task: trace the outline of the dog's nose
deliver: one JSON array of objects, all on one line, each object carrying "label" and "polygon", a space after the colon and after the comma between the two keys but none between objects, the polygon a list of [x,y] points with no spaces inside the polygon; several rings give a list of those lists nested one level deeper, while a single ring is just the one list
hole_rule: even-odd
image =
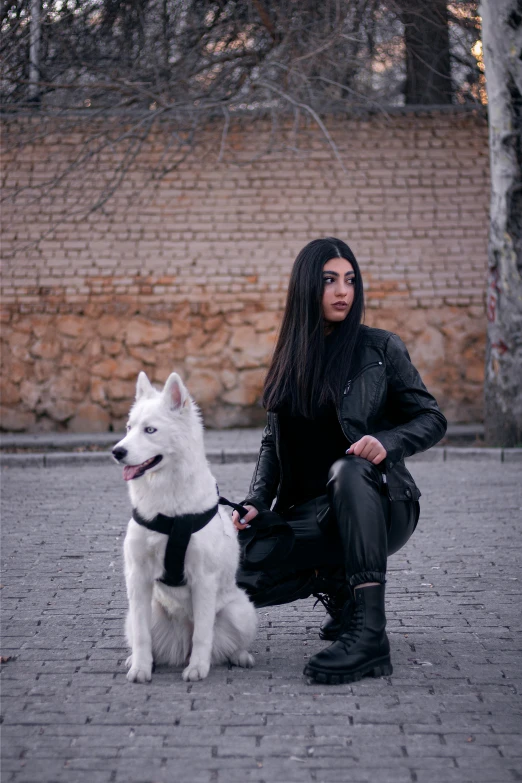
[{"label": "dog's nose", "polygon": [[120,461],[121,460],[127,455],[127,451],[125,448],[121,447],[116,447],[112,449],[112,454],[116,460]]}]

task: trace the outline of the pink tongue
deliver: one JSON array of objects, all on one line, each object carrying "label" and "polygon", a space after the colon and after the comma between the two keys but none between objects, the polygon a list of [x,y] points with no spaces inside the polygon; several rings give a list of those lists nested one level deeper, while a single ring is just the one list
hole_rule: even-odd
[{"label": "pink tongue", "polygon": [[124,466],[123,473],[123,477],[126,482],[134,478],[139,472],[141,468],[141,464],[136,466]]}]

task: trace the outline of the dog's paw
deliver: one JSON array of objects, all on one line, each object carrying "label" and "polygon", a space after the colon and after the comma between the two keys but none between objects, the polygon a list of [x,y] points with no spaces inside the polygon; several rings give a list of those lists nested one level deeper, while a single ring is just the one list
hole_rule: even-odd
[{"label": "dog's paw", "polygon": [[151,671],[151,667],[140,667],[131,665],[131,667],[127,675],[127,680],[131,682],[135,682],[142,683],[151,681],[152,674]]},{"label": "dog's paw", "polygon": [[229,660],[231,664],[237,666],[247,668],[252,668],[255,662],[253,657],[248,651],[244,650],[237,650],[229,656]]},{"label": "dog's paw", "polygon": [[182,674],[182,679],[185,681],[196,681],[204,679],[209,675],[210,664],[204,663],[196,663],[194,664],[190,663],[184,670]]}]

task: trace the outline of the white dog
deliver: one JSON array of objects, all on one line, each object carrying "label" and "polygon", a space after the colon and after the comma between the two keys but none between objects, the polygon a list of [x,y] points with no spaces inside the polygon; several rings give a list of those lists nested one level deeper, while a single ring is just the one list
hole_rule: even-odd
[{"label": "white dog", "polygon": [[126,632],[131,654],[128,659],[128,680],[135,682],[150,681],[153,664],[187,665],[181,677],[187,681],[201,680],[208,675],[210,664],[228,661],[238,666],[251,667],[255,661],[247,649],[256,634],[256,613],[246,594],[236,585],[235,578],[239,557],[237,536],[230,517],[221,506],[217,506],[218,494],[216,484],[205,456],[202,425],[199,411],[176,372],[170,375],[162,392],[156,391],[142,371],[137,380],[136,400],[131,410],[126,435],[113,449],[113,456],[123,467],[133,507],[133,516],[128,525],[124,546],[125,575],[129,605]]}]

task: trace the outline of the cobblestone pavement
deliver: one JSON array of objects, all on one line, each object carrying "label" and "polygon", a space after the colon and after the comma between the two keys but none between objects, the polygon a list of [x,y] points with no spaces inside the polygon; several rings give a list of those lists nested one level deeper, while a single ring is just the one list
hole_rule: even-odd
[{"label": "cobblestone pavement", "polygon": [[[128,684],[123,663],[127,654],[122,632],[126,601],[122,571],[121,547],[130,505],[117,467],[4,468],[3,473],[3,656],[11,658],[3,665],[3,783],[249,783],[337,782],[367,783],[507,783],[522,780],[520,613],[521,512],[520,465],[495,463],[483,465],[469,462],[419,463],[410,466],[423,491],[421,519],[416,533],[403,550],[390,559],[387,596],[388,624],[394,667],[393,677],[331,687],[307,684],[301,673],[306,658],[323,646],[316,633],[324,612],[310,600],[261,611],[259,632],[253,648],[257,663],[253,670],[215,667],[206,681],[188,685],[180,679],[180,670],[160,668],[149,685]],[[214,467],[222,491],[238,499],[244,494],[253,466],[232,464]]]}]

